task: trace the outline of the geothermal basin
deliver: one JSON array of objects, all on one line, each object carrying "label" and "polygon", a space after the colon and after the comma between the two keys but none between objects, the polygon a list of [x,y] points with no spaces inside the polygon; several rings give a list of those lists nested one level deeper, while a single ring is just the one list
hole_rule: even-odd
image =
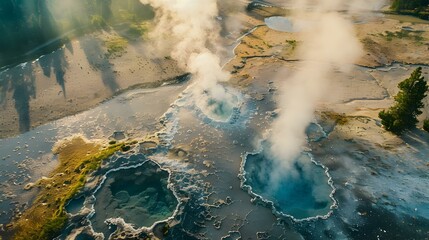
[{"label": "geothermal basin", "polygon": [[109,228],[104,222],[111,218],[122,218],[126,223],[131,224],[134,228],[147,227],[151,227],[154,223],[165,220],[172,216],[178,204],[178,200],[168,186],[169,173],[161,169],[158,165],[151,161],[147,161],[140,166],[133,168],[115,170],[108,173],[105,180],[95,194],[96,199],[94,207],[95,213],[91,220],[93,228],[97,232],[109,233]]},{"label": "geothermal basin", "polygon": [[225,92],[222,96],[214,97],[211,93],[207,92],[203,93],[196,102],[197,106],[201,112],[203,117],[206,121],[223,122],[234,122],[240,113],[240,106],[242,101],[239,93],[234,91],[235,90],[225,88]]},{"label": "geothermal basin", "polygon": [[295,220],[307,220],[315,218],[326,218],[331,214],[331,210],[337,203],[333,197],[334,188],[331,182],[330,177],[324,167],[318,164],[314,161],[309,153],[302,153],[294,162],[289,169],[279,172],[278,161],[273,159],[267,152],[247,154],[244,158],[242,169],[242,188],[246,190],[259,201],[260,201],[271,207],[276,215],[290,217]]}]

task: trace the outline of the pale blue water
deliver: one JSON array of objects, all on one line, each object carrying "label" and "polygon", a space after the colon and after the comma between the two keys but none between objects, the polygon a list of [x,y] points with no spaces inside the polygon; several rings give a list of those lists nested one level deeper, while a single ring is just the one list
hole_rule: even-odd
[{"label": "pale blue water", "polygon": [[273,174],[278,168],[279,164],[262,152],[257,154],[251,154],[247,155],[246,162],[244,166],[246,181],[243,183],[251,188],[253,193],[259,195],[264,199],[273,203],[275,210],[285,215],[290,215],[296,219],[303,219],[327,215],[330,211],[330,206],[334,203],[330,196],[333,189],[328,183],[328,177],[322,167],[313,163],[309,155],[304,153],[296,160],[291,169],[283,171],[279,177],[273,178]]}]

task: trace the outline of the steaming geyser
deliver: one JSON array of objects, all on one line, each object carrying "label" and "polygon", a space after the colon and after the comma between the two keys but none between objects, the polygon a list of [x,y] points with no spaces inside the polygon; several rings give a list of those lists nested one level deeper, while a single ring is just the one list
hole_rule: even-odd
[{"label": "steaming geyser", "polygon": [[214,121],[219,122],[228,122],[233,120],[235,115],[239,113],[240,101],[239,94],[230,89],[227,89],[222,87],[224,91],[222,93],[221,97],[217,97],[217,95],[207,91],[203,91],[203,93],[198,96],[195,96],[199,99],[196,102],[197,106],[205,116]]},{"label": "steaming geyser", "polygon": [[295,161],[289,172],[285,173],[279,177],[272,174],[278,166],[276,164],[277,160],[273,160],[269,153],[261,152],[262,153],[249,154],[244,158],[243,175],[243,188],[247,189],[252,195],[260,197],[262,201],[270,204],[278,215],[287,216],[291,216],[295,219],[300,220],[317,217],[325,217],[330,214],[331,207],[335,205],[335,201],[331,196],[334,189],[329,183],[329,177],[324,168],[313,161],[310,154],[306,153],[302,153]]},{"label": "steaming geyser", "polygon": [[[316,1],[303,1],[293,1],[292,16],[298,19],[306,19],[302,29],[301,43],[298,47],[296,54],[301,60],[297,71],[292,74],[281,76],[288,79],[280,89],[279,106],[282,110],[273,123],[271,134],[268,140],[266,154],[258,155],[249,155],[244,168],[249,186],[253,188],[255,193],[272,202],[274,208],[278,211],[299,219],[329,214],[330,205],[330,195],[331,187],[327,184],[329,176],[325,175],[322,167],[316,167],[308,156],[302,153],[302,149],[308,140],[317,142],[324,134],[310,135],[306,134],[306,130],[314,117],[314,113],[319,104],[323,102],[325,95],[329,90],[330,80],[335,72],[347,73],[355,62],[362,56],[362,46],[356,35],[352,24],[345,14],[339,14],[340,10],[352,11],[357,10],[358,1],[340,1],[336,0]],[[287,27],[294,26],[289,22],[276,18],[265,21],[272,25],[281,24]],[[263,169],[262,173],[258,173],[257,169]],[[338,46],[342,46],[341,51],[338,51]],[[310,132],[315,128],[310,126]]]},{"label": "steaming geyser", "polygon": [[219,21],[218,0],[194,1],[172,0],[139,0],[145,4],[150,4],[154,9],[155,13],[155,28],[148,34],[152,40],[152,44],[157,53],[161,52],[168,55],[178,62],[179,66],[184,70],[192,74],[192,79],[196,81],[193,87],[193,95],[195,99],[196,105],[209,119],[216,121],[225,122],[229,121],[238,102],[237,97],[232,93],[224,88],[221,82],[227,82],[230,78],[229,73],[223,69],[221,62],[222,56],[225,53],[220,33],[221,29],[221,25]]}]

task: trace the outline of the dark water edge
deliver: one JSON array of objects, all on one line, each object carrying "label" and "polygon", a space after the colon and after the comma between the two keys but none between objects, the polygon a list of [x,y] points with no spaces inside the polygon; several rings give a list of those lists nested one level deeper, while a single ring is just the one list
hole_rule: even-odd
[{"label": "dark water edge", "polygon": [[70,39],[67,35],[53,39],[24,53],[0,53],[0,71],[2,71],[15,66],[26,62],[33,61],[41,57],[46,54],[53,52],[57,50],[66,44],[69,43]]},{"label": "dark water edge", "polygon": [[168,218],[173,215],[177,205],[179,203],[173,193],[168,187],[169,172],[160,169],[158,165],[151,161],[147,161],[142,165],[136,168],[120,169],[107,173],[106,178],[98,190],[95,195],[96,200],[94,206],[95,214],[91,219],[93,228],[97,232],[109,232],[108,227],[104,222],[110,218],[121,218],[126,222],[138,228],[143,227],[149,227],[157,222]]}]

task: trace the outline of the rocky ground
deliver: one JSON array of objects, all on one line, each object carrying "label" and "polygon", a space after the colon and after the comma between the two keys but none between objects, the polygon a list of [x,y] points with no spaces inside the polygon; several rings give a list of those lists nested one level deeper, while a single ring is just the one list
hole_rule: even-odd
[{"label": "rocky ground", "polygon": [[28,62],[5,70],[0,73],[0,107],[3,114],[0,118],[0,138],[10,137],[27,131],[42,124],[87,110],[125,90],[134,87],[153,87],[160,86],[163,82],[184,74],[177,66],[176,62],[164,57],[149,57],[142,41],[133,41],[125,42],[123,49],[115,50],[113,54],[109,53],[110,49],[106,45],[115,40],[126,41],[114,31],[108,32],[103,31],[86,35],[72,40],[62,48],[43,56],[32,62]]},{"label": "rocky ground", "polygon": [[[232,204],[212,211],[221,218],[219,225],[207,223],[208,236],[220,236],[229,231],[229,235],[255,237],[253,231],[260,228],[267,232],[258,232],[257,236],[270,233],[274,235],[284,227],[290,230],[291,239],[298,239],[302,236],[311,239],[341,238],[346,236],[356,239],[379,236],[392,240],[401,236],[427,237],[429,214],[426,209],[429,192],[424,187],[427,183],[429,135],[420,129],[410,131],[399,137],[385,131],[380,124],[377,112],[390,106],[397,91],[397,84],[408,76],[417,65],[424,67],[424,76],[428,77],[429,56],[427,52],[429,44],[429,26],[426,22],[392,18],[383,14],[356,19],[357,34],[365,50],[365,54],[355,65],[351,73],[347,75],[337,73],[332,76],[329,95],[318,104],[316,119],[327,133],[326,138],[309,145],[316,159],[329,168],[337,191],[334,196],[340,204],[328,220],[298,224],[285,220],[286,224],[281,226],[273,223],[271,231],[257,221],[275,221],[271,211],[258,207],[256,211],[247,194],[239,188],[237,177],[240,159],[230,157],[239,155],[246,150],[242,145],[233,146],[235,155],[229,155],[223,141],[235,137],[249,145],[258,134],[251,135],[255,129],[269,128],[268,124],[261,127],[260,123],[268,123],[272,116],[263,116],[263,109],[256,109],[262,113],[253,117],[257,127],[249,125],[245,132],[237,126],[233,136],[217,134],[223,128],[208,128],[202,132],[184,131],[201,125],[184,121],[178,135],[186,142],[206,138],[214,141],[222,151],[207,154],[196,145],[194,151],[201,151],[201,155],[195,156],[195,165],[206,154],[212,158],[216,170],[211,176],[216,177],[218,167],[232,184],[212,180],[223,191],[214,197],[232,197]],[[137,43],[128,45],[120,55],[106,57],[107,49],[103,44],[107,38],[117,37],[106,32],[82,37],[74,40],[63,48],[30,64],[18,66],[3,73],[0,83],[4,83],[1,98],[7,116],[0,119],[2,137],[10,136],[47,122],[88,109],[113,96],[123,90],[143,83],[149,85],[183,74],[169,58],[152,59],[144,57],[144,46]],[[233,37],[230,44],[238,44],[234,50],[235,56],[225,67],[232,75],[231,84],[262,106],[287,79],[287,74],[297,70],[299,60],[295,53],[302,40],[301,33],[288,33],[272,30],[264,24],[264,17],[288,14],[283,9],[262,7],[234,16],[242,22],[241,28],[246,34],[237,43]],[[181,119],[192,118],[193,114],[182,114]],[[10,81],[12,75],[18,81]],[[208,159],[203,166],[211,163]],[[428,115],[426,109],[423,118]]]},{"label": "rocky ground", "polygon": [[[143,42],[133,40],[126,43],[124,48],[110,55],[109,42],[125,38],[113,30],[109,32],[97,32],[73,39],[61,49],[45,55],[36,60],[4,70],[0,74],[0,102],[4,115],[0,119],[0,138],[9,137],[28,130],[44,123],[80,112],[92,107],[122,91],[131,87],[158,86],[161,82],[184,74],[168,56],[154,57],[149,54]],[[393,63],[420,64],[429,64],[429,57],[427,53],[429,46],[429,24],[410,18],[400,18],[395,16],[376,15],[355,18],[357,34],[365,49],[365,54],[356,64],[361,66],[372,67],[389,65]],[[247,71],[269,63],[275,58],[287,64],[296,61],[295,51],[302,40],[301,34],[280,32],[268,28],[264,23],[264,17],[288,14],[285,10],[277,8],[266,8],[260,7],[251,11],[234,13],[233,20],[241,22],[240,28],[243,32],[253,30],[243,38],[235,50],[236,57],[225,67],[234,74],[234,81],[239,81],[244,84],[252,79]],[[234,39],[230,39],[230,44],[234,44]],[[246,64],[249,59],[252,65]]]}]

